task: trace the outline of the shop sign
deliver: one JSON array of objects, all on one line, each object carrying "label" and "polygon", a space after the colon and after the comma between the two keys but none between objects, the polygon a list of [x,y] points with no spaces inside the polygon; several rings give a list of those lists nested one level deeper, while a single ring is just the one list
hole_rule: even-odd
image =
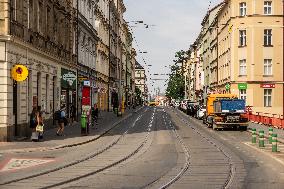
[{"label": "shop sign", "polygon": [[11,71],[11,74],[13,79],[18,82],[23,81],[27,79],[29,73],[27,67],[23,65],[17,65],[13,66],[13,67]]},{"label": "shop sign", "polygon": [[89,78],[85,77],[80,76],[79,79],[80,82],[82,82],[86,80],[89,80],[87,79]]},{"label": "shop sign", "polygon": [[261,88],[275,88],[275,84],[261,84]]},{"label": "shop sign", "polygon": [[83,83],[84,86],[89,86],[90,88],[91,84],[89,80],[85,80]]},{"label": "shop sign", "polygon": [[247,88],[247,83],[240,83],[239,85],[238,83],[238,88],[239,90],[244,89],[245,91],[248,87]]},{"label": "shop sign", "polygon": [[61,84],[63,88],[67,88],[76,89],[76,84],[77,76],[75,72],[68,70],[62,68],[61,71]]}]

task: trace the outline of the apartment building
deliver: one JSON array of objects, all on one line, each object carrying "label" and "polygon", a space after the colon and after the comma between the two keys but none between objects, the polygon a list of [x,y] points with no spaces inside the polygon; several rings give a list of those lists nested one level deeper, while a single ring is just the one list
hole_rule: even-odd
[{"label": "apartment building", "polygon": [[[76,32],[77,36],[77,41],[78,67],[79,65],[78,74],[79,81],[78,84],[78,113],[81,114],[81,110],[83,106],[92,106],[98,102],[98,90],[96,82],[96,66],[97,52],[98,38],[98,34],[96,30],[96,16],[95,12],[97,9],[98,3],[90,0],[87,1],[83,0],[78,0],[76,10],[78,11],[77,16],[77,21],[78,27]],[[83,91],[89,91],[88,94],[84,93],[83,95]],[[84,102],[83,104],[83,99],[90,99]]]},{"label": "apartment building", "polygon": [[217,78],[218,82],[217,87],[218,91],[225,93],[231,93],[239,95],[240,98],[246,99],[247,105],[252,106],[254,112],[268,113],[270,117],[274,114],[283,115],[283,1],[279,0],[264,1],[252,0],[243,0],[231,1],[227,0],[218,13],[217,19],[218,37],[218,71]]},{"label": "apartment building", "polygon": [[146,82],[147,80],[146,76],[146,72],[143,66],[141,66],[136,60],[135,67],[135,86],[140,89],[142,97],[142,99],[144,102],[147,101],[148,94],[148,90]]},{"label": "apartment building", "polygon": [[[254,113],[261,113],[270,116],[284,114],[283,99],[283,5],[283,1],[279,0],[262,1],[258,0],[226,0],[214,7],[207,13],[202,22],[202,29],[197,39],[193,45],[197,50],[190,50],[197,52],[200,46],[200,61],[203,66],[204,76],[204,83],[203,100],[209,93],[231,93],[236,94],[241,98],[246,100],[247,106],[251,106]],[[189,90],[196,89],[189,85]],[[192,52],[191,59],[196,56]]]},{"label": "apartment building", "polygon": [[[74,49],[75,29],[74,24],[73,4],[72,0],[64,0],[59,2],[36,0],[1,0],[0,3],[0,59],[1,63],[0,70],[0,97],[0,141],[12,140],[16,137],[24,137],[30,135],[29,120],[29,116],[32,111],[33,107],[41,106],[45,118],[46,128],[52,127],[53,113],[63,105],[68,106],[76,101],[67,100],[66,96],[76,94],[77,72],[76,58]],[[11,74],[11,69],[18,64],[27,68],[29,72],[28,77],[25,81],[17,82],[14,81]]]},{"label": "apartment building", "polygon": [[109,96],[108,92],[109,72],[109,46],[110,40],[109,42],[110,37],[109,32],[109,1],[103,0],[99,0],[96,12],[96,30],[98,33],[98,40],[96,66],[96,74],[97,78],[96,82],[98,90],[98,107],[99,109],[104,111],[108,109],[108,101]]}]

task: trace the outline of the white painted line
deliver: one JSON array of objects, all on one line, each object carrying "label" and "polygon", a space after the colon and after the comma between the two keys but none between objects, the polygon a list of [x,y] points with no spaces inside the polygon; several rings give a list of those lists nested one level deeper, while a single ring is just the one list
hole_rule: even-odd
[{"label": "white painted line", "polygon": [[265,153],[263,150],[249,144],[251,143],[247,142],[244,142],[244,144],[258,151],[259,152],[260,152],[274,159],[283,165],[284,165],[284,161],[276,157],[269,153]]}]

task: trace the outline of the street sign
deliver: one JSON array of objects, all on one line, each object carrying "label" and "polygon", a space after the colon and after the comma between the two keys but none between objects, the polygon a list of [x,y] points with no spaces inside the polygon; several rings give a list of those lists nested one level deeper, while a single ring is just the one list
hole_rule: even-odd
[{"label": "street sign", "polygon": [[260,84],[261,88],[275,88],[275,84],[261,84],[261,86]]},{"label": "street sign", "polygon": [[27,67],[23,65],[17,65],[13,66],[13,67],[11,71],[11,74],[13,79],[18,82],[23,81],[27,79],[29,73]]},{"label": "street sign", "polygon": [[230,90],[231,86],[228,82],[225,86],[226,91],[227,90]]},{"label": "street sign", "polygon": [[239,84],[238,85],[238,89],[241,90],[241,89],[246,90],[248,86],[247,87],[247,83],[241,83]]},{"label": "street sign", "polygon": [[90,88],[91,84],[89,80],[84,80],[83,83],[84,86],[89,86]]}]

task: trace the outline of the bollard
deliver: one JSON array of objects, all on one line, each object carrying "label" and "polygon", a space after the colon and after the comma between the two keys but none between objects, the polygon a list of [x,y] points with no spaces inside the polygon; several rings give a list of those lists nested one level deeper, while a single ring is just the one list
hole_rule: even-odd
[{"label": "bollard", "polygon": [[256,128],[253,128],[252,131],[252,143],[255,144],[256,144]]},{"label": "bollard", "polygon": [[272,152],[277,152],[278,151],[277,148],[277,134],[272,134]]},{"label": "bollard", "polygon": [[269,128],[269,144],[272,144],[272,138],[273,132],[273,128]]},{"label": "bollard", "polygon": [[81,117],[81,133],[82,135],[86,135],[87,133],[87,116],[84,114],[82,114]]},{"label": "bollard", "polygon": [[259,132],[259,147],[265,147],[264,142],[264,132],[265,131],[261,130]]}]

